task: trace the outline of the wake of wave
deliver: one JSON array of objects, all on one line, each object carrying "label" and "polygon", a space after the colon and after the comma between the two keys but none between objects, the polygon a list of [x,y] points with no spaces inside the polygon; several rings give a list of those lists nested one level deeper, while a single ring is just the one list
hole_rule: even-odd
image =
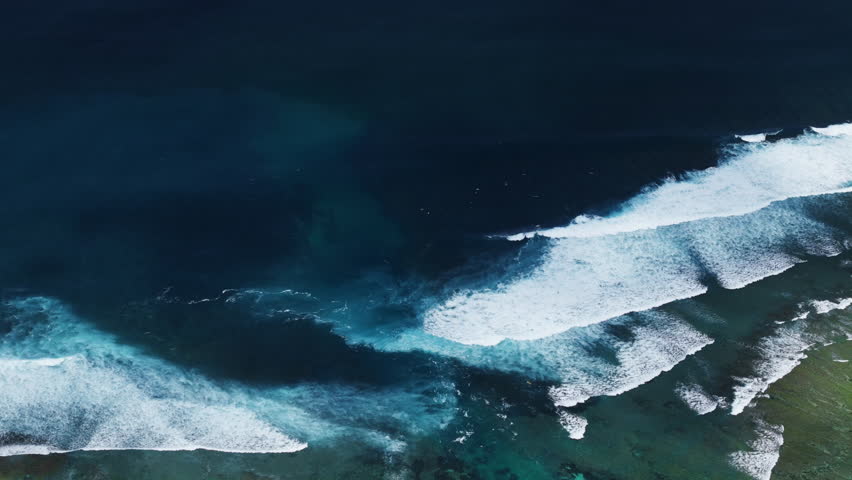
[{"label": "wake of wave", "polygon": [[718,166],[701,171],[687,173],[681,179],[670,178],[627,201],[613,213],[605,217],[581,215],[567,226],[510,235],[506,239],[519,240],[537,235],[554,238],[575,237],[595,237],[655,228],[709,218],[737,216],[760,210],[775,202],[796,198],[852,191],[852,157],[849,153],[852,142],[852,123],[812,129],[816,134],[806,133],[799,137],[783,140],[767,145],[747,145],[731,148],[731,155]]},{"label": "wake of wave", "polygon": [[[355,436],[381,447],[400,443],[394,437],[401,432],[426,431],[444,426],[452,415],[454,398],[450,395],[434,397],[402,390],[373,390],[333,384],[309,384],[271,388],[256,388],[230,381],[217,381],[150,356],[133,347],[119,344],[115,339],[72,314],[60,301],[43,297],[28,297],[0,303],[0,358],[0,455],[43,454],[87,450],[208,450],[245,453],[286,453],[305,449],[309,442]],[[435,409],[436,403],[449,408]]]},{"label": "wake of wave", "polygon": [[464,344],[494,345],[506,339],[535,340],[627,313],[649,309],[707,292],[709,278],[724,288],[736,289],[786,270],[805,259],[801,256],[834,256],[845,250],[844,233],[812,216],[807,207],[815,201],[830,206],[825,200],[852,190],[852,136],[809,134],[768,144],[741,145],[733,150],[732,156],[717,167],[663,182],[626,202],[618,211],[606,217],[580,217],[568,226],[509,237],[514,240],[539,235],[551,239],[542,261],[535,268],[489,288],[458,291],[423,313],[424,329],[431,334]]},{"label": "wake of wave", "polygon": [[[792,318],[793,323],[787,323],[771,336],[761,339],[755,347],[760,356],[752,365],[753,375],[746,377],[736,377],[731,411],[731,415],[737,415],[753,404],[754,399],[768,390],[770,386],[793,371],[807,356],[807,352],[815,347],[831,343],[824,335],[817,335],[808,331],[809,324],[797,321],[811,317],[811,310],[806,310]],[[836,301],[826,300],[812,300],[808,306],[817,315],[824,315],[836,310],[845,310],[852,305],[852,298],[842,298]]]}]

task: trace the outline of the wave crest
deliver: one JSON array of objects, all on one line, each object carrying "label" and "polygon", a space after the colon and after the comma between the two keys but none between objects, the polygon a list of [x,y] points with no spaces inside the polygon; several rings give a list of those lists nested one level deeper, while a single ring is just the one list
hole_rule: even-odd
[{"label": "wave crest", "polygon": [[784,271],[803,261],[801,255],[832,256],[845,250],[840,231],[809,215],[807,198],[852,192],[852,136],[830,136],[806,134],[798,138],[783,140],[767,145],[746,145],[735,149],[736,154],[720,166],[667,181],[640,194],[625,203],[619,211],[605,217],[580,216],[569,226],[516,235],[511,240],[539,236],[550,238],[543,260],[532,270],[489,288],[458,292],[423,313],[424,328],[429,333],[464,344],[493,345],[507,339],[532,340],[636,311],[641,311],[704,293],[712,282],[732,290]]}]

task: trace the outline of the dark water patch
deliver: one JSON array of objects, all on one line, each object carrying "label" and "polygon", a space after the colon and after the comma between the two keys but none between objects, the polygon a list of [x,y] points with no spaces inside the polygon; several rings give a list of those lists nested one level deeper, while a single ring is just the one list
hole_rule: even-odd
[{"label": "dark water patch", "polygon": [[[186,1],[141,6],[135,2],[99,3],[68,6],[54,0],[34,6],[17,6],[5,16],[3,56],[18,66],[5,77],[10,97],[29,98],[56,91],[149,91],[202,86],[230,89],[251,85],[345,107],[389,123],[440,124],[447,120],[517,132],[572,129],[581,135],[652,131],[683,133],[751,129],[761,125],[786,125],[819,118],[836,124],[848,110],[850,70],[844,60],[846,6],[838,4],[829,9],[803,8],[789,1],[768,8],[725,2],[711,7],[664,3],[648,9],[625,1],[606,6],[545,1],[524,9],[515,4],[478,1],[461,6],[445,2],[414,7],[378,0],[354,6],[334,2],[294,5],[261,0],[249,3]],[[802,25],[794,30],[779,26]]]},{"label": "dark water patch", "polygon": [[336,382],[375,385],[402,384],[434,374],[435,361],[423,353],[384,353],[365,346],[350,345],[332,331],[332,325],[321,323],[314,314],[274,309],[258,312],[256,305],[236,305],[219,300],[197,304],[150,302],[129,304],[119,310],[98,312],[94,318],[97,325],[120,336],[126,342],[139,345],[161,358],[199,370],[211,376],[267,385],[304,382]]},{"label": "dark water patch", "polygon": [[[575,142],[564,135],[552,138],[516,139],[501,137],[499,133],[483,134],[473,138],[444,130],[433,132],[387,132],[367,137],[355,153],[366,160],[359,171],[365,178],[364,184],[402,223],[415,231],[423,242],[440,242],[445,245],[461,240],[464,236],[509,233],[564,224],[581,213],[603,214],[644,186],[668,175],[715,165],[717,159],[715,143],[709,139],[630,138]],[[375,161],[384,158],[399,159],[391,162]]]}]

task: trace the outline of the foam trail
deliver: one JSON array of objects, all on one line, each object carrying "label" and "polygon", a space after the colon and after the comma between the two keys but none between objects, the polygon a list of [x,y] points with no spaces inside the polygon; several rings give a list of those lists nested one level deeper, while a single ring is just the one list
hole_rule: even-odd
[{"label": "foam trail", "polygon": [[560,423],[567,432],[568,432],[571,439],[579,440],[583,438],[588,424],[588,422],[584,417],[562,410],[561,409],[558,413]]},{"label": "foam trail", "polygon": [[548,391],[555,405],[567,408],[580,404],[595,396],[615,396],[633,389],[653,379],[714,341],[673,315],[652,311],[620,317],[605,323],[570,330],[554,336],[532,341],[508,340],[494,346],[464,345],[412,329],[394,338],[386,338],[372,342],[375,347],[387,351],[403,351],[420,350],[455,358],[465,363],[484,368],[519,373],[531,378],[553,381],[558,384]]},{"label": "foam trail", "polygon": [[753,134],[735,135],[735,137],[745,142],[750,143],[758,143],[766,141],[767,136],[773,136],[779,134],[782,130],[776,130],[778,131]]},{"label": "foam trail", "polygon": [[794,333],[783,332],[783,333],[761,340],[757,347],[763,357],[754,365],[755,375],[748,377],[739,377],[734,379],[738,383],[734,388],[734,397],[731,403],[731,415],[737,415],[743,412],[745,408],[749,406],[754,398],[768,389],[770,385],[787,375],[807,357],[805,352],[811,345]]},{"label": "foam trail", "polygon": [[584,238],[623,233],[694,221],[707,218],[736,216],[760,210],[775,202],[797,197],[804,197],[852,191],[852,156],[848,153],[852,145],[852,139],[846,135],[852,132],[852,123],[819,130],[822,135],[807,134],[793,139],[787,139],[768,145],[747,145],[734,150],[734,155],[717,167],[687,174],[681,180],[669,179],[625,202],[618,211],[606,217],[582,215],[567,226],[512,235],[509,239],[516,240],[537,235],[555,238],[574,237]]},{"label": "foam trail", "polygon": [[5,302],[4,323],[12,328],[0,341],[0,437],[19,438],[23,440],[4,444],[0,453],[7,454],[68,452],[78,450],[135,449],[166,450],[188,450],[203,449],[233,452],[292,452],[305,448],[306,444],[285,434],[244,406],[239,405],[227,392],[200,377],[147,357],[135,355],[133,349],[115,344],[109,337],[77,322],[58,302],[45,298],[31,298],[21,301]]},{"label": "foam trail", "polygon": [[663,232],[631,233],[630,238],[604,237],[592,242],[571,238],[551,246],[542,264],[529,274],[510,283],[488,290],[458,293],[442,304],[428,311],[423,318],[426,332],[464,344],[494,345],[505,339],[531,340],[559,333],[571,327],[581,327],[631,312],[649,309],[680,299],[692,297],[705,292],[707,288],[700,282],[701,270],[686,250],[677,245],[677,240],[664,236]]},{"label": "foam trail", "polygon": [[817,314],[822,314],[827,313],[833,310],[845,309],[852,305],[852,298],[845,298],[834,302],[826,300],[812,301],[811,304],[814,308]]},{"label": "foam trail", "polygon": [[710,395],[697,385],[689,385],[679,384],[675,391],[684,403],[699,415],[704,415],[713,411],[722,404],[724,399]]},{"label": "foam trail", "polygon": [[548,336],[573,328],[596,323],[630,312],[646,310],[706,292],[705,278],[712,277],[724,288],[740,288],[756,281],[782,272],[803,261],[788,251],[825,256],[838,254],[844,249],[832,227],[806,217],[796,205],[776,204],[757,212],[732,218],[711,218],[680,225],[592,238],[565,238],[552,241],[538,266],[526,273],[489,289],[459,292],[423,313],[424,329],[429,333],[464,344],[494,345],[506,339],[531,340]]},{"label": "foam trail", "polygon": [[398,390],[330,384],[309,384],[272,388],[254,388],[235,382],[217,382],[126,346],[77,317],[58,301],[40,296],[0,302],[0,396],[0,455],[41,454],[86,450],[191,450],[200,449],[245,453],[287,453],[307,448],[307,442],[336,441],[340,438],[355,438],[383,447],[397,445],[400,432],[424,432],[445,427],[455,411],[451,384],[440,386],[412,384]]},{"label": "foam trail", "polygon": [[688,175],[682,180],[670,180],[629,200],[618,212],[607,217],[580,217],[569,226],[520,236],[540,235],[551,237],[540,263],[531,270],[482,289],[456,291],[422,314],[425,331],[463,344],[494,345],[506,339],[533,340],[629,313],[653,308],[678,300],[706,293],[708,277],[727,289],[739,288],[784,271],[803,261],[800,255],[833,256],[845,250],[838,231],[810,216],[797,198],[852,191],[852,137],[828,137],[809,134],[801,137],[758,146],[743,146],[737,155],[718,167]]},{"label": "foam trail", "polygon": [[783,444],[783,438],[784,426],[771,425],[761,421],[757,427],[756,433],[758,438],[749,443],[750,451],[741,451],[733,453],[729,457],[731,464],[739,470],[757,480],[770,480],[772,471],[780,456],[780,449]]},{"label": "foam trail", "polygon": [[[805,326],[798,324],[793,324],[786,328],[781,330],[774,335],[761,340],[756,347],[762,356],[753,366],[755,372],[754,376],[734,378],[738,384],[734,388],[734,398],[731,404],[731,415],[738,415],[748,407],[756,396],[766,391],[770,385],[776,382],[788,374],[808,356],[804,353],[819,341],[804,333]],[[809,302],[815,313],[820,315],[828,313],[834,310],[845,309],[852,305],[852,298],[844,298],[835,302],[827,300],[816,300]],[[810,312],[806,311],[797,315],[793,320],[807,318]]]},{"label": "foam trail", "polygon": [[841,136],[852,135],[852,123],[843,123],[845,124],[828,125],[830,126],[819,128],[821,127],[810,127],[812,131],[822,135],[833,136]]},{"label": "foam trail", "polygon": [[[668,371],[686,358],[712,343],[712,339],[698,332],[685,323],[660,318],[658,325],[643,325],[633,329],[634,338],[632,342],[620,346],[615,350],[616,366],[599,363],[593,374],[587,370],[579,374],[563,375],[563,384],[557,387],[551,387],[549,394],[556,406],[569,407],[582,403],[595,396],[617,396],[652,380],[662,373]],[[671,338],[677,338],[678,342],[671,342]]]},{"label": "foam trail", "polygon": [[766,133],[761,133],[759,134],[735,135],[735,137],[749,143],[757,143],[762,142],[766,140]]}]

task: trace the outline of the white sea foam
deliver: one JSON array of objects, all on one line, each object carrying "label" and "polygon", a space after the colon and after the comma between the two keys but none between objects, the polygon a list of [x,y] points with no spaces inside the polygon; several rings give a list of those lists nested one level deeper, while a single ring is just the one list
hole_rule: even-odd
[{"label": "white sea foam", "polygon": [[461,435],[453,440],[453,442],[457,443],[462,444],[473,435],[474,431],[459,431]]},{"label": "white sea foam", "polygon": [[796,329],[792,329],[779,332],[773,336],[762,339],[756,347],[760,353],[761,357],[753,366],[755,372],[753,376],[735,378],[737,384],[734,388],[734,396],[731,406],[731,415],[739,415],[760,394],[766,391],[770,385],[787,375],[807,357],[805,351],[811,346]]},{"label": "white sea foam", "polygon": [[745,142],[750,143],[758,143],[766,141],[767,137],[776,135],[781,133],[781,129],[773,132],[758,133],[754,134],[735,135],[735,137]]},{"label": "white sea foam", "polygon": [[852,135],[852,123],[846,123],[840,124],[830,125],[826,127],[810,127],[812,131],[822,135],[833,136],[841,136]]},{"label": "white sea foam", "polygon": [[816,313],[821,314],[827,313],[834,310],[842,310],[847,308],[852,305],[852,298],[846,298],[833,302],[828,300],[824,300],[812,301],[811,304],[815,309]]},{"label": "white sea foam", "polygon": [[565,238],[554,240],[539,265],[526,274],[490,289],[459,292],[423,314],[426,332],[464,344],[494,345],[505,339],[532,340],[561,332],[570,328],[592,324],[630,312],[649,309],[677,300],[697,296],[708,290],[702,279],[711,274],[723,288],[738,288],[787,270],[803,260],[788,252],[791,248],[813,255],[836,255],[844,247],[834,239],[832,228],[807,217],[791,206],[776,204],[758,212],[730,218],[709,218],[680,225],[591,238]]},{"label": "white sea foam", "polygon": [[786,270],[803,261],[797,254],[828,256],[844,251],[834,229],[810,217],[799,203],[788,199],[852,191],[852,138],[809,135],[765,145],[745,145],[720,166],[666,181],[626,202],[617,212],[605,217],[580,216],[568,226],[513,236],[513,240],[538,235],[552,238],[541,261],[535,268],[488,288],[456,292],[422,314],[425,331],[464,344],[494,345],[505,339],[529,340],[549,336],[566,330],[702,294],[707,288],[703,278],[714,277],[724,288],[738,288]]},{"label": "white sea foam", "polygon": [[[246,453],[290,453],[307,447],[306,441],[325,441],[345,436],[387,446],[399,441],[372,425],[385,425],[395,434],[402,431],[425,431],[447,425],[454,409],[454,396],[433,397],[428,394],[337,385],[303,384],[291,387],[254,388],[234,382],[215,382],[199,374],[178,367],[121,344],[74,315],[58,301],[40,296],[0,303],[0,325],[8,330],[0,337],[0,437],[7,440],[0,448],[0,455],[63,452],[78,450],[188,450],[201,449]],[[433,408],[439,403],[445,408]]]},{"label": "white sea foam", "polygon": [[[804,197],[852,191],[852,156],[848,153],[852,145],[852,139],[806,134],[798,138],[782,140],[773,144],[746,146],[736,150],[734,155],[716,167],[688,174],[681,179],[669,179],[625,202],[617,212],[605,217],[582,215],[567,226],[524,233],[520,238],[538,235],[555,238],[572,237],[596,237],[683,223],[706,218],[738,216],[759,210],[775,202],[797,197]],[[826,128],[832,131],[852,131],[852,124]]]},{"label": "white sea foam", "polygon": [[429,335],[418,329],[409,330],[395,337],[387,337],[372,342],[375,347],[388,351],[403,351],[420,350],[455,358],[468,364],[484,368],[520,373],[528,377],[557,382],[549,391],[552,400],[558,406],[569,408],[597,396],[615,396],[644,384],[714,341],[673,315],[655,311],[650,311],[617,318],[605,323],[579,328],[541,339],[530,341],[508,340],[494,346],[466,345]]},{"label": "white sea foam", "polygon": [[615,350],[617,365],[598,363],[593,369],[585,368],[572,371],[570,375],[563,375],[563,384],[550,389],[549,393],[555,405],[565,407],[570,407],[584,402],[594,396],[616,396],[633,389],[652,380],[662,373],[668,371],[686,358],[712,343],[712,339],[700,333],[685,323],[658,316],[656,325],[644,325],[633,328],[633,340],[617,346]]},{"label": "white sea foam", "polygon": [[712,396],[706,392],[698,385],[691,385],[679,384],[675,391],[685,404],[686,404],[699,415],[704,415],[713,411],[721,404],[724,404],[724,399],[716,396]]},{"label": "white sea foam", "polygon": [[570,438],[573,439],[578,440],[583,438],[588,424],[587,419],[583,417],[564,410],[559,410],[558,415],[560,423],[568,433]]},{"label": "white sea foam", "polygon": [[[0,361],[0,377],[5,392],[0,395],[0,432],[21,435],[44,442],[37,445],[5,445],[4,452],[46,453],[79,450],[136,449],[163,450],[186,450],[203,449],[233,452],[292,452],[305,448],[306,444],[291,438],[243,407],[227,404],[227,398],[222,398],[222,404],[209,404],[200,399],[181,398],[186,392],[164,391],[168,386],[150,384],[151,378],[143,379],[143,386],[114,368],[80,358],[66,361],[58,366],[43,365],[35,362]],[[184,376],[183,381],[195,382],[190,388],[199,388],[198,380]],[[223,397],[222,392],[211,390],[212,395]]]},{"label": "white sea foam", "polygon": [[77,357],[71,356],[67,357],[51,358],[21,359],[10,359],[0,358],[0,365],[15,366],[15,365],[22,366],[36,366],[51,367],[61,365],[67,360],[73,360]]},{"label": "white sea foam", "polygon": [[751,143],[757,143],[762,142],[766,140],[767,134],[763,133],[756,134],[735,135],[735,137],[746,142]]},{"label": "white sea foam", "polygon": [[48,447],[43,445],[19,444],[13,444],[11,445],[6,445],[0,446],[0,457],[20,455],[47,455],[53,453],[68,453],[66,452],[52,450]]},{"label": "white sea foam", "polygon": [[[825,346],[833,344],[824,340],[810,338],[805,332],[806,327],[798,323],[793,323],[770,336],[761,340],[756,347],[761,357],[753,364],[754,376],[734,378],[738,383],[734,388],[734,398],[731,404],[731,414],[736,415],[742,412],[757,397],[768,389],[770,385],[787,375],[807,357],[805,352],[816,343]],[[852,306],[852,298],[843,298],[836,301],[824,300],[815,300],[802,305],[810,305],[815,313],[821,315],[840,309],[845,309]],[[802,320],[808,318],[811,311],[805,311],[795,316],[792,320]]]},{"label": "white sea foam", "polygon": [[783,437],[784,427],[772,425],[759,421],[756,431],[757,438],[749,443],[750,451],[739,451],[730,455],[729,460],[733,466],[757,480],[769,480],[773,469],[780,457],[780,449],[783,444]]},{"label": "white sea foam", "polygon": [[630,312],[653,308],[677,299],[688,298],[706,292],[706,287],[700,283],[701,272],[688,251],[677,244],[677,239],[670,238],[658,231],[631,233],[628,238],[604,237],[589,241],[585,239],[567,239],[553,244],[541,265],[528,275],[493,289],[459,293],[425,314],[424,325],[427,332],[464,344],[494,345],[505,339],[530,340],[548,336],[576,327],[592,324]]},{"label": "white sea foam", "polygon": [[5,444],[2,452],[6,454],[116,449],[185,450],[204,449],[235,452],[292,452],[305,448],[306,444],[288,436],[245,407],[236,403],[235,398],[202,377],[136,353],[133,349],[116,344],[110,337],[95,330],[76,319],[55,300],[44,298],[30,298],[4,304],[8,322],[13,328],[0,340],[0,433],[29,439],[19,444]]}]

